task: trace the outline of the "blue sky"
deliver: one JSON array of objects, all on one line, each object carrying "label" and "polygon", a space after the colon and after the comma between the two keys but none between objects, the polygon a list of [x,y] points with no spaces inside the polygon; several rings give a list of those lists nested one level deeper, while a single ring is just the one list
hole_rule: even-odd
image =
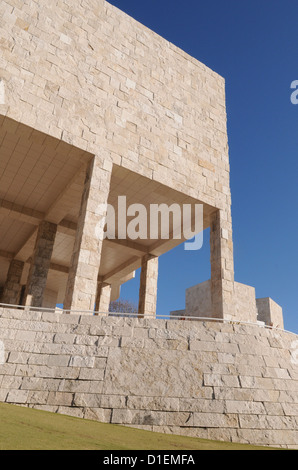
[{"label": "blue sky", "polygon": [[[230,151],[233,230],[235,266],[235,280],[255,287],[257,297],[271,297],[284,308],[285,329],[298,333],[297,305],[298,301],[298,252],[297,241],[298,229],[297,206],[298,152],[298,106],[291,103],[291,83],[298,78],[297,56],[298,42],[298,4],[297,0],[201,0],[187,0],[183,2],[176,0],[110,0],[110,2],[211,68],[226,79],[229,145]],[[183,245],[160,258],[158,314],[166,314],[171,310],[185,308],[185,289],[210,278],[209,245],[209,236],[206,230],[204,246],[199,252],[188,252],[183,250]],[[122,287],[122,297],[137,301],[139,277],[138,271],[135,279]]]}]

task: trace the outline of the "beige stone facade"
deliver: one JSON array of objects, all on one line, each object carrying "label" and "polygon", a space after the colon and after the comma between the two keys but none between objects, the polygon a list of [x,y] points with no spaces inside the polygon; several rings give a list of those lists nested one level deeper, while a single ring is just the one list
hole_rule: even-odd
[{"label": "beige stone facade", "polygon": [[[169,239],[123,240],[117,232],[115,240],[102,239],[101,221],[105,214],[105,204],[116,204],[117,196],[126,196],[128,204],[141,203],[147,208],[152,204],[202,204],[204,208],[204,228],[211,226],[212,298],[214,317],[234,317],[233,303],[234,279],[229,164],[224,79],[201,63],[103,0],[69,1],[58,0],[54,8],[46,2],[3,0],[0,6],[0,41],[1,45],[0,76],[5,104],[0,104],[0,286],[4,288],[12,260],[25,263],[20,285],[26,293],[23,303],[44,307],[46,292],[70,310],[91,313],[96,302],[98,285],[118,286],[132,275],[146,256],[157,258],[185,239]],[[42,273],[35,254],[40,224],[56,225],[55,239]],[[155,278],[142,286],[142,294],[146,300],[144,314],[155,312],[156,289],[152,291]],[[47,284],[40,286],[33,272],[38,272]]]},{"label": "beige stone facade", "polygon": [[[283,329],[282,309],[270,299],[256,299],[254,288],[235,282],[234,269],[229,162],[224,79],[201,63],[103,0],[56,0],[55,8],[45,0],[2,0],[0,4],[0,88],[0,339],[5,349],[5,363],[0,365],[0,400],[55,412],[158,431],[214,439],[289,447],[297,446],[297,336],[274,328]],[[187,239],[185,235],[175,238],[177,228],[171,220],[168,240],[159,232],[146,238],[128,237],[129,217],[122,223],[125,208],[119,204],[119,196],[129,208],[140,203],[148,215],[151,205],[203,206],[203,229],[210,227],[210,251],[211,279],[186,291],[186,310],[174,312],[185,321],[155,319],[156,311],[159,257]],[[118,299],[121,285],[131,279],[141,267],[138,318],[117,318],[108,315],[110,300]],[[105,238],[105,222],[109,206],[115,209],[115,237]],[[212,318],[218,321],[188,321],[190,316]],[[67,315],[55,307],[63,303]],[[193,227],[193,214],[188,228]]]}]

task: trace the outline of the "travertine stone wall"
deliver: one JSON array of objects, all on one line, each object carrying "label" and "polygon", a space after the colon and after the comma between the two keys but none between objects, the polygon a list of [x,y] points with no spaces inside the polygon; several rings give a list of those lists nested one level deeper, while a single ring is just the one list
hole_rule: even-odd
[{"label": "travertine stone wall", "polygon": [[298,448],[298,355],[297,336],[287,332],[233,323],[180,321],[66,315],[54,313],[30,312],[0,308],[0,340],[4,342],[6,363],[0,366],[0,401],[24,405],[54,412],[157,431],[238,442]]}]

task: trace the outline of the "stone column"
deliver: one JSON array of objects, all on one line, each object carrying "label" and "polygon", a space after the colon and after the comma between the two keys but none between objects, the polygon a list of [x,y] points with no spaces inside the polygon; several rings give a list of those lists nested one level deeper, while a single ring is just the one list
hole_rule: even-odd
[{"label": "stone column", "polygon": [[210,232],[211,266],[211,290],[212,316],[215,318],[233,319],[235,317],[234,294],[234,273],[233,252],[232,227],[231,218],[225,213],[219,210],[214,213],[211,221]]},{"label": "stone column", "polygon": [[141,317],[148,316],[156,316],[157,291],[158,271],[158,257],[154,257],[150,255],[147,255],[142,258],[142,264],[140,281],[139,302],[139,314]]},{"label": "stone column", "polygon": [[101,313],[99,314],[106,313],[108,315],[110,303],[111,301],[111,285],[105,283],[99,282],[98,283],[96,302],[95,311]]},{"label": "stone column", "polygon": [[21,285],[21,279],[23,271],[24,266],[24,262],[20,261],[14,259],[11,261],[7,277],[6,282],[4,286],[3,293],[1,301],[4,304],[19,305],[22,286]]},{"label": "stone column", "polygon": [[44,221],[39,224],[38,232],[33,255],[24,297],[26,306],[42,307],[44,291],[46,287],[46,284],[51,261],[52,254],[54,246],[57,229],[57,225],[46,221]]},{"label": "stone column", "polygon": [[[87,169],[76,236],[73,255],[70,268],[64,304],[64,309],[80,311],[81,314],[89,314],[94,311],[96,299],[98,273],[100,264],[104,229],[104,220],[106,213],[110,184],[112,165],[109,166],[102,158],[95,156],[89,164]],[[102,167],[109,167],[108,171]]]}]

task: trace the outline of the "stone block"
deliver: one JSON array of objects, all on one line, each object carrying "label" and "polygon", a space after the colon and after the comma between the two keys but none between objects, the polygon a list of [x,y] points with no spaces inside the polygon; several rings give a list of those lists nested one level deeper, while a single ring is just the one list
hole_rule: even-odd
[{"label": "stone block", "polygon": [[69,365],[71,367],[90,368],[92,369],[94,367],[95,361],[95,357],[88,357],[74,356],[70,358]]},{"label": "stone block", "polygon": [[237,414],[233,414],[211,413],[194,413],[193,420],[193,425],[198,427],[209,428],[238,428],[238,418]]},{"label": "stone block", "polygon": [[28,391],[24,390],[10,390],[6,398],[6,402],[8,403],[19,404],[23,404],[27,403],[28,395]]},{"label": "stone block", "polygon": [[121,340],[121,347],[123,348],[127,347],[132,348],[144,348],[145,346],[145,340],[142,338],[138,338],[122,337]]},{"label": "stone block", "polygon": [[87,419],[98,421],[104,423],[111,423],[112,411],[111,409],[99,408],[86,408],[85,411],[84,418]]},{"label": "stone block", "polygon": [[128,409],[135,410],[135,409],[140,410],[147,410],[149,409],[155,411],[161,411],[161,410],[174,412],[179,410],[179,399],[175,398],[151,397],[135,397],[129,396],[127,400],[127,405]]},{"label": "stone block", "polygon": [[105,396],[107,395],[102,395],[101,400],[101,408],[105,408],[112,409],[117,408],[121,409],[126,407],[126,404],[127,398],[124,396],[111,395]]},{"label": "stone block", "polygon": [[88,393],[89,391],[91,382],[90,381],[70,380],[64,379],[60,381],[58,390],[56,390],[60,392],[75,393]]},{"label": "stone block", "polygon": [[49,392],[41,391],[34,391],[28,393],[27,403],[29,406],[36,405],[47,405],[48,402]]},{"label": "stone block", "polygon": [[101,396],[100,394],[90,393],[76,393],[74,396],[74,405],[78,407],[96,408],[100,408],[101,406]]},{"label": "stone block", "polygon": [[145,339],[149,337],[149,332],[148,328],[134,328],[133,333],[133,337],[136,338],[140,339],[141,338],[145,338]]},{"label": "stone block", "polygon": [[227,413],[238,414],[242,415],[245,414],[255,415],[266,414],[266,410],[263,404],[259,402],[254,402],[234,401],[226,401],[226,411]]},{"label": "stone block", "polygon": [[65,344],[69,345],[70,344],[74,344],[76,339],[76,335],[70,334],[65,334],[59,333],[61,334],[56,334],[53,339],[53,342],[59,344]]},{"label": "stone block", "polygon": [[36,332],[34,331],[28,331],[18,330],[15,336],[15,340],[19,341],[34,342],[36,337]]},{"label": "stone block", "polygon": [[22,382],[22,377],[6,376],[4,376],[1,382],[1,389],[9,389],[16,390],[20,389]]},{"label": "stone block", "polygon": [[225,413],[225,401],[218,399],[214,400],[210,399],[179,399],[179,406],[177,409],[184,411],[192,410],[192,412],[205,413]]},{"label": "stone block", "polygon": [[222,387],[239,388],[240,386],[238,376],[229,375],[211,374],[204,374],[204,385],[207,386]]},{"label": "stone block", "polygon": [[48,366],[51,367],[66,367],[69,365],[70,361],[70,356],[68,355],[51,355],[48,360]]},{"label": "stone block", "polygon": [[8,363],[19,364],[27,364],[29,361],[30,355],[29,353],[11,352],[8,357],[7,361]]},{"label": "stone block", "polygon": [[73,393],[59,392],[50,392],[48,397],[47,404],[51,406],[70,406],[72,405],[74,396]]},{"label": "stone block", "polygon": [[82,419],[84,418],[85,413],[84,409],[71,407],[67,406],[59,406],[57,410],[57,413],[64,415]]},{"label": "stone block", "polygon": [[86,368],[82,368],[80,369],[79,380],[85,381],[83,380],[96,381],[100,381],[104,379],[105,372],[104,368],[100,369],[94,368],[95,369]]},{"label": "stone block", "polygon": [[258,319],[263,322],[268,326],[272,326],[280,329],[284,329],[284,325],[283,314],[282,308],[275,302],[270,298],[263,298],[261,299],[257,299]]}]

